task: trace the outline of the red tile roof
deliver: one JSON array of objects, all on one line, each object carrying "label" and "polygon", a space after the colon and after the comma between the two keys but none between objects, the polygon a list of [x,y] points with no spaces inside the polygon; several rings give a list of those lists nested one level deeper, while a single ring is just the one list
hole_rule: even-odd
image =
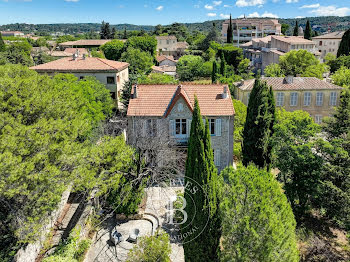
[{"label": "red tile roof", "polygon": [[344,35],[345,31],[336,31],[338,32],[334,32],[318,36],[311,38],[314,39],[342,39],[343,35]]},{"label": "red tile roof", "polygon": [[[266,81],[269,86],[272,86],[273,90],[280,90],[284,91],[293,90],[317,90],[338,89],[342,89],[341,87],[327,82],[314,77],[293,77],[293,81],[290,85],[286,82],[284,77],[262,77],[262,81]],[[252,90],[256,79],[245,80],[243,85],[236,83],[237,87],[242,90]]]},{"label": "red tile roof", "polygon": [[187,98],[185,99],[193,108],[194,102],[194,96],[197,96],[202,115],[207,116],[233,116],[235,113],[230,93],[227,99],[222,99],[222,94],[224,89],[223,85],[207,85],[185,84],[181,88],[177,85],[139,85],[137,88],[137,98],[130,99],[127,115],[130,116],[156,116],[161,117],[166,116],[170,108],[179,95]]},{"label": "red tile roof", "polygon": [[65,42],[58,44],[61,46],[100,46],[108,42],[113,41],[109,39],[80,39],[82,40],[72,41]]},{"label": "red tile roof", "polygon": [[120,71],[128,67],[129,65],[128,63],[115,61],[93,57],[86,57],[85,59],[80,57],[73,61],[73,57],[66,57],[61,59],[60,59],[47,63],[36,66],[29,68],[39,72],[87,72],[102,71],[113,72]]},{"label": "red tile roof", "polygon": [[159,57],[158,55],[156,59],[158,63],[159,63],[165,60],[169,60],[174,62],[176,63],[177,61],[173,58],[175,57],[171,56],[160,55]]}]

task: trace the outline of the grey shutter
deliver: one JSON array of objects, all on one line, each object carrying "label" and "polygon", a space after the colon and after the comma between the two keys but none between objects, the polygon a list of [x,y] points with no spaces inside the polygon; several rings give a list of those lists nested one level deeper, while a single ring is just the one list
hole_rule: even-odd
[{"label": "grey shutter", "polygon": [[190,119],[188,119],[186,120],[187,124],[186,122],[187,127],[186,125],[187,130],[186,130],[188,138],[190,136],[191,124],[192,120]]},{"label": "grey shutter", "polygon": [[222,124],[222,120],[220,119],[216,119],[215,130],[215,136],[221,136]]},{"label": "grey shutter", "polygon": [[169,120],[169,133],[170,137],[174,137],[175,135],[175,120]]},{"label": "grey shutter", "polygon": [[221,164],[220,165],[221,159],[221,150],[219,149],[215,149],[214,154],[214,162],[215,166],[220,166]]}]

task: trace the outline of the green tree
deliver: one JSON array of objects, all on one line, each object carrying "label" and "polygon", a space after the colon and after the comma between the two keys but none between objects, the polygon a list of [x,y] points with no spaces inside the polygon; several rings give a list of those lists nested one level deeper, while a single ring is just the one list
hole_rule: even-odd
[{"label": "green tree", "polygon": [[[222,46],[217,46],[217,54],[220,58],[222,55],[223,52],[227,65],[231,65],[237,70],[239,64],[243,59],[243,51],[241,48],[231,45],[226,45]],[[214,46],[212,45],[211,45],[212,47]]]},{"label": "green tree", "polygon": [[299,27],[298,22],[297,20],[293,31],[293,36],[298,36],[298,31]]},{"label": "green tree", "polygon": [[170,75],[158,73],[152,73],[147,76],[145,74],[138,78],[138,83],[141,84],[177,84],[180,82],[174,78],[175,77]]},{"label": "green tree", "polygon": [[151,56],[155,56],[156,54],[157,41],[155,37],[153,36],[135,36],[128,38],[128,39],[125,44],[126,48],[130,48],[138,49],[144,52],[148,52]]},{"label": "green tree", "polygon": [[195,226],[204,230],[202,234],[210,236],[210,238],[198,238],[194,239],[194,236],[188,235],[185,239],[184,248],[186,261],[218,261],[219,249],[219,245],[221,233],[220,224],[221,226],[220,218],[218,214],[218,202],[217,198],[218,182],[217,171],[213,161],[213,151],[211,147],[211,142],[208,119],[204,127],[197,98],[195,98],[195,104],[192,119],[187,158],[186,163],[185,183],[194,181],[204,190],[198,190],[195,194],[191,193],[191,188],[185,188],[185,198],[187,204],[185,208],[189,219],[182,225],[182,230],[186,230]]},{"label": "green tree", "polygon": [[180,81],[192,81],[200,76],[202,67],[204,62],[203,58],[199,56],[189,55],[185,55],[180,58],[177,64],[176,68]]},{"label": "green tree", "polygon": [[344,34],[340,43],[339,46],[337,53],[337,57],[343,56],[347,56],[350,55],[350,29],[348,29]]},{"label": "green tree", "polygon": [[341,67],[341,68],[334,73],[331,77],[333,81],[333,83],[337,85],[342,87],[346,87],[350,88],[350,69],[344,66]]},{"label": "green tree", "polygon": [[111,32],[109,23],[104,23],[106,22],[102,21],[100,32],[100,38],[103,39],[111,39]]},{"label": "green tree", "polygon": [[107,59],[112,60],[118,61],[121,57],[123,52],[124,52],[124,44],[122,41],[118,40],[113,40],[109,42],[108,42],[101,46],[101,50],[103,51],[104,55]]},{"label": "green tree", "polygon": [[132,74],[144,74],[150,72],[153,64],[153,57],[147,52],[142,51],[139,49],[137,49],[130,47],[122,54],[121,59],[121,61],[128,62],[129,64],[129,69]]},{"label": "green tree", "polygon": [[340,69],[343,66],[350,68],[350,55],[348,56],[341,56],[335,59],[331,59],[328,63],[328,64],[330,67],[331,74],[332,73],[333,73]]},{"label": "green tree", "polygon": [[323,79],[323,75],[328,69],[328,67],[324,64],[318,63],[320,64],[308,66],[305,70],[301,75],[303,77],[314,77],[318,78],[322,80]]},{"label": "green tree", "polygon": [[252,165],[245,168],[241,166],[236,170],[231,167],[225,169],[221,172],[220,179],[220,209],[222,217],[222,252],[221,261],[298,261],[299,259],[295,232],[296,224],[292,210],[279,184],[274,178],[272,174],[264,170],[259,169]]},{"label": "green tree", "polygon": [[283,109],[278,112],[275,127],[275,132],[273,138],[275,160],[274,164],[280,171],[278,178],[284,185],[285,192],[291,204],[297,219],[299,220],[309,211],[312,206],[312,202],[316,200],[319,193],[320,185],[320,172],[323,163],[322,158],[313,152],[312,148],[316,146],[312,139],[320,130],[320,126],[315,123],[307,112],[301,111],[288,112]]},{"label": "green tree", "polygon": [[247,110],[247,116],[243,132],[243,145],[242,149],[243,157],[243,163],[246,167],[251,162],[260,167],[269,167],[271,162],[271,137],[273,134],[273,126],[275,118],[275,108],[272,88],[268,86],[266,82],[256,79],[254,86],[251,93]]},{"label": "green tree", "polygon": [[290,26],[289,24],[284,24],[284,22],[281,26],[281,31],[283,35],[286,35],[287,31],[289,30]]},{"label": "green tree", "polygon": [[4,59],[7,63],[16,64],[21,64],[27,66],[31,66],[33,65],[33,61],[30,55],[32,47],[27,41],[18,41],[20,42],[11,43],[13,44],[9,45],[5,52],[2,53]]},{"label": "green tree", "polygon": [[170,258],[171,248],[168,234],[162,233],[163,234],[158,234],[154,236],[148,236],[142,237],[138,240],[138,244],[134,246],[132,250],[129,251],[128,256],[126,262],[152,262],[156,261],[161,262],[171,262]]},{"label": "green tree", "polygon": [[265,77],[284,77],[284,75],[281,68],[279,64],[271,64],[267,66],[266,66],[264,70],[264,73]]},{"label": "green tree", "polygon": [[312,40],[312,31],[311,27],[310,22],[308,19],[307,21],[304,33],[304,38],[310,40]]},{"label": "green tree", "polygon": [[226,63],[225,59],[224,54],[225,53],[221,52],[220,63],[220,69],[219,71],[222,76],[225,76],[226,72]]},{"label": "green tree", "polygon": [[213,25],[211,29],[201,44],[200,49],[204,51],[205,51],[210,47],[210,43],[213,41],[220,43],[221,41],[218,30],[217,29],[215,23],[213,23]]},{"label": "green tree", "polygon": [[285,75],[292,75],[294,76],[301,75],[306,71],[308,67],[313,66],[318,66],[320,62],[319,61],[314,55],[306,50],[293,50],[280,57],[280,59],[279,64],[282,70]]},{"label": "green tree", "polygon": [[232,22],[231,13],[230,15],[230,20],[227,31],[227,43],[233,43],[233,29]]},{"label": "green tree", "polygon": [[217,64],[215,60],[213,62],[213,66],[211,78],[213,84],[216,83],[217,77]]},{"label": "green tree", "polygon": [[1,31],[0,34],[0,52],[2,52],[6,50],[6,46],[2,38]]},{"label": "green tree", "polygon": [[243,133],[243,129],[245,124],[247,112],[247,107],[241,101],[234,99],[233,98],[233,103],[235,111],[234,126],[235,127],[234,132],[234,156],[238,158],[240,161],[242,158],[242,151]]},{"label": "green tree", "polygon": [[322,140],[321,151],[325,161],[324,167],[321,174],[322,180],[320,200],[320,207],[326,210],[326,215],[337,223],[341,227],[350,230],[350,147],[350,89],[345,89],[342,94],[339,106],[336,109],[335,116],[325,120],[324,131],[326,131],[328,143],[323,141]]}]

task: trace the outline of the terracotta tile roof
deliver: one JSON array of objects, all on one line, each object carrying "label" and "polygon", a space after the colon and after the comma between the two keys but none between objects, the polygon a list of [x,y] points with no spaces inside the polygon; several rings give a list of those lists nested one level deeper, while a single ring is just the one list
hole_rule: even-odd
[{"label": "terracotta tile roof", "polygon": [[87,49],[85,48],[67,48],[63,51],[67,53],[68,53],[72,54],[70,55],[77,53],[75,52],[79,51],[79,55],[87,54],[89,53]]},{"label": "terracotta tile roof", "polygon": [[180,93],[186,97],[193,108],[194,102],[194,96],[197,96],[202,115],[207,116],[231,116],[235,114],[230,93],[227,99],[222,99],[223,85],[206,85],[186,84],[181,87],[181,91],[178,85],[140,85],[137,87],[138,97],[130,100],[127,115],[130,116],[156,116],[161,117],[166,115],[173,101]]},{"label": "terracotta tile roof", "polygon": [[112,41],[109,39],[83,39],[75,41],[70,41],[58,44],[61,46],[100,46],[106,43]]},{"label": "terracotta tile roof", "polygon": [[189,46],[190,45],[186,42],[177,42],[176,47],[178,49],[187,49]]},{"label": "terracotta tile roof", "polygon": [[302,37],[294,36],[272,36],[271,38],[279,41],[288,43],[293,44],[313,44],[314,46],[314,42],[303,38]]},{"label": "terracotta tile roof", "polygon": [[159,55],[161,56],[157,56],[156,60],[158,61],[156,62],[161,62],[165,60],[169,60],[174,62],[178,62],[173,58],[175,57],[171,56]]},{"label": "terracotta tile roof", "polygon": [[52,51],[50,54],[50,56],[57,57],[71,57],[72,55],[72,53],[68,53],[64,51]]},{"label": "terracotta tile roof", "polygon": [[164,65],[165,66],[160,66],[161,69],[165,72],[176,72],[176,66],[172,66]]},{"label": "terracotta tile roof", "polygon": [[161,67],[157,66],[152,66],[152,70],[156,72],[163,73],[164,73],[164,71]]},{"label": "terracotta tile roof", "polygon": [[342,39],[343,35],[344,35],[345,31],[336,31],[338,32],[334,32],[322,35],[315,37],[311,38],[314,39]]},{"label": "terracotta tile roof", "polygon": [[120,71],[128,67],[129,65],[128,63],[115,61],[104,59],[93,57],[87,57],[84,59],[80,57],[75,60],[74,61],[72,57],[68,57],[60,59],[47,63],[29,68],[39,72],[83,72],[88,71],[86,72],[97,71],[106,71],[111,72]]},{"label": "terracotta tile roof", "polygon": [[156,36],[156,39],[159,40],[177,40],[176,36],[172,35],[168,36]]},{"label": "terracotta tile roof", "polygon": [[[342,87],[327,82],[314,77],[293,77],[293,81],[290,85],[286,82],[284,77],[262,77],[262,80],[267,82],[268,86],[272,86],[273,90],[281,90],[285,91],[292,90],[319,90],[336,89],[334,90],[342,89]],[[240,82],[234,83],[238,88],[242,90],[252,90],[256,79],[245,80],[243,86]]]}]

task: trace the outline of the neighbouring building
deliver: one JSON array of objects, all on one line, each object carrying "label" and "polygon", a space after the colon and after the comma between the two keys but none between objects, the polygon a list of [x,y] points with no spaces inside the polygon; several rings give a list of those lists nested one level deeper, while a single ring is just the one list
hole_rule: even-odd
[{"label": "neighbouring building", "polygon": [[[121,94],[124,83],[129,79],[128,63],[115,61],[93,57],[78,57],[75,53],[73,56],[59,59],[51,62],[35,66],[30,68],[30,69],[34,70],[39,73],[45,74],[52,75],[60,73],[71,73],[80,79],[84,79],[84,77],[91,76],[96,77],[96,79],[103,83],[106,87],[110,91],[112,98],[118,100]],[[122,106],[119,103],[118,106]]]},{"label": "neighbouring building", "polygon": [[77,54],[78,57],[89,56],[89,51],[85,48],[67,48],[63,51],[52,50],[50,53],[50,56],[57,58],[71,57],[73,54]]},{"label": "neighbouring building", "polygon": [[25,34],[23,32],[17,31],[1,31],[1,35],[6,37],[7,36],[23,37],[24,37]]},{"label": "neighbouring building", "polygon": [[156,36],[157,44],[157,51],[158,55],[172,56],[178,58],[184,55],[185,51],[188,47],[188,43],[184,42],[177,42],[177,40],[176,36],[171,35],[169,36]]},{"label": "neighbouring building", "polygon": [[211,136],[211,143],[214,153],[214,161],[219,171],[225,167],[232,164],[233,160],[233,145],[234,117],[235,113],[230,92],[227,86],[217,85],[201,85],[189,84],[187,85],[142,85],[133,87],[132,97],[130,100],[127,113],[128,120],[127,139],[130,144],[136,143],[138,139],[144,137],[148,138],[163,136],[175,143],[176,147],[186,150],[189,136],[195,96],[197,96],[201,112],[201,114],[209,120]]},{"label": "neighbouring building", "polygon": [[162,65],[164,66],[152,66],[152,72],[154,73],[158,73],[170,75],[175,77],[176,75],[176,66]]},{"label": "neighbouring building", "polygon": [[[233,43],[238,46],[245,43],[257,38],[262,38],[269,35],[281,35],[281,26],[277,19],[257,18],[239,18],[237,19],[232,19],[233,35]],[[226,42],[227,40],[227,31],[230,21],[229,19],[223,22],[221,36],[223,41]]]},{"label": "neighbouring building", "polygon": [[172,66],[176,66],[177,62],[177,60],[175,60],[173,56],[169,56],[161,55],[159,57],[158,55],[156,59],[160,67],[161,66],[165,66],[163,65]]},{"label": "neighbouring building", "polygon": [[265,67],[273,63],[279,64],[279,58],[287,53],[292,50],[306,50],[313,54],[320,59],[320,52],[318,51],[314,42],[303,38],[304,37],[290,36],[268,36],[263,38],[258,39],[254,39],[251,41],[242,45],[244,56],[252,61],[252,65],[258,70],[264,71]]},{"label": "neighbouring building", "polygon": [[343,31],[337,31],[339,32],[334,32],[315,37],[314,36],[312,40],[316,45],[317,50],[321,53],[321,57],[323,60],[325,56],[329,53],[336,55],[337,55],[338,49],[343,36],[345,32]]},{"label": "neighbouring building", "polygon": [[[289,76],[285,77],[263,77],[262,80],[267,82],[270,87],[271,85],[274,92],[276,107],[283,107],[288,111],[303,110],[309,113],[316,123],[320,124],[323,118],[331,116],[334,112],[334,107],[339,106],[339,100],[342,89],[341,87],[314,77],[298,77]],[[250,94],[253,88],[256,79],[251,79],[235,83],[235,97],[246,105],[248,105]]]},{"label": "neighbouring building", "polygon": [[[113,40],[108,39],[80,39],[82,40],[64,42],[59,44],[59,46],[61,50],[65,50],[67,48],[88,48],[86,49],[98,48],[104,44]],[[122,39],[121,41],[123,41]]]}]

